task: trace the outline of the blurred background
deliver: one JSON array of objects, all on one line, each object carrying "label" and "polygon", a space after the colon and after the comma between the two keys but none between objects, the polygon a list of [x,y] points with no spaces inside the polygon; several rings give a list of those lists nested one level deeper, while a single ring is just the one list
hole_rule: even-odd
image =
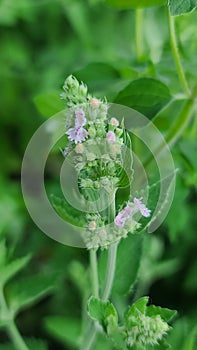
[{"label": "blurred background", "polygon": [[[15,277],[15,282],[20,287],[20,278],[37,274],[44,274],[55,282],[55,290],[36,304],[21,312],[17,318],[17,324],[25,337],[45,339],[43,343],[39,343],[40,349],[54,349],[70,349],[74,347],[73,340],[63,333],[66,325],[75,330],[72,319],[80,319],[81,309],[81,290],[84,284],[80,277],[86,271],[88,264],[88,256],[85,250],[63,246],[47,237],[35,226],[28,214],[23,201],[20,185],[20,172],[23,155],[29,140],[39,126],[62,106],[59,97],[64,80],[68,75],[73,74],[88,85],[91,93],[98,97],[106,96],[109,101],[114,101],[119,92],[133,80],[142,77],[151,77],[159,80],[167,85],[173,97],[182,93],[170,48],[166,7],[154,7],[143,10],[142,33],[143,41],[141,51],[136,51],[136,10],[120,10],[108,6],[98,0],[0,0],[0,130],[0,239],[5,238],[9,256],[17,257],[32,253],[32,259],[27,267]],[[157,232],[145,238],[143,258],[139,273],[139,281],[135,289],[137,296],[148,294],[155,305],[177,309],[180,314],[170,341],[174,349],[196,349],[197,292],[197,235],[196,205],[197,165],[196,148],[197,120],[193,120],[184,131],[172,150],[176,168],[178,168],[177,183],[174,201],[168,216]],[[192,87],[196,82],[197,76],[196,56],[197,52],[197,11],[177,19],[177,30],[184,69]],[[179,97],[158,115],[155,124],[164,134],[182,107],[183,99]],[[46,180],[52,193],[56,186],[53,175],[53,170],[56,165],[56,156],[51,158],[47,173]],[[5,344],[9,339],[4,331],[0,330],[0,349],[13,349]],[[191,347],[183,347],[186,336]]]}]

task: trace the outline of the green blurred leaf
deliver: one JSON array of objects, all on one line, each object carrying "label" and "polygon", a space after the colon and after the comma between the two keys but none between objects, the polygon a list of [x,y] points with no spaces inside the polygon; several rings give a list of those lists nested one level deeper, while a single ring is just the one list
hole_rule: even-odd
[{"label": "green blurred leaf", "polygon": [[143,234],[135,235],[129,234],[127,238],[121,241],[118,247],[117,257],[116,268],[113,286],[112,293],[119,295],[123,295],[129,293],[131,288],[136,281],[140,264],[142,254]]},{"label": "green blurred leaf", "polygon": [[145,7],[158,6],[166,4],[166,0],[106,0],[106,4],[109,5],[124,9],[127,8],[141,8]]},{"label": "green blurred leaf", "polygon": [[69,318],[61,316],[52,316],[45,318],[44,324],[47,331],[55,338],[59,340],[63,343],[72,347],[77,348],[80,340],[81,328],[81,324],[79,320],[69,317]]},{"label": "green blurred leaf", "polygon": [[[47,345],[44,341],[39,339],[32,338],[30,339],[25,339],[25,341],[27,345],[29,350],[46,350],[48,349]],[[1,344],[0,346],[1,350],[16,350],[15,346],[13,344],[9,343],[10,344]]]},{"label": "green blurred leaf", "polygon": [[39,112],[45,117],[50,117],[64,109],[65,109],[65,105],[63,101],[60,97],[60,93],[58,92],[53,92],[37,96],[34,98],[34,102]]},{"label": "green blurred leaf", "polygon": [[7,252],[5,240],[1,240],[3,241],[0,241],[0,268],[5,265],[6,262]]},{"label": "green blurred leaf", "polygon": [[27,265],[31,257],[30,255],[23,257],[13,261],[9,263],[5,266],[0,268],[0,286],[3,286],[14,276]]},{"label": "green blurred leaf", "polygon": [[182,14],[190,12],[196,8],[197,6],[197,0],[169,0],[169,5],[171,14],[174,16],[178,15],[182,15]]},{"label": "green blurred leaf", "polygon": [[134,80],[119,93],[114,102],[120,104],[125,105],[138,111],[146,116],[151,119],[156,115],[161,108],[162,108],[170,101],[171,97],[168,87],[160,81],[152,78],[139,78],[141,79]]},{"label": "green blurred leaf", "polygon": [[55,284],[55,280],[54,276],[45,276],[41,275],[31,276],[19,280],[9,286],[8,291],[8,301],[10,309],[16,314],[22,309],[24,309],[38,302],[43,298],[48,295],[52,293],[56,287]]}]

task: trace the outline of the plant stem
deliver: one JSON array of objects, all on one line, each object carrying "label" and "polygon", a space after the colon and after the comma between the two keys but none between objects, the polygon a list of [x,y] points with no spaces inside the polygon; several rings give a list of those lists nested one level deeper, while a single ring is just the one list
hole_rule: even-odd
[{"label": "plant stem", "polygon": [[3,288],[0,288],[0,305],[2,309],[3,314],[8,318],[5,326],[8,334],[16,350],[29,350],[21,335],[18,330],[14,321],[13,316],[10,311],[7,305],[4,295]]},{"label": "plant stem", "polygon": [[92,290],[92,295],[97,298],[99,297],[99,289],[98,276],[97,259],[97,249],[90,249],[90,264],[91,272]]},{"label": "plant stem", "polygon": [[17,350],[29,350],[22,337],[18,330],[14,321],[15,320],[13,320],[9,322],[7,326],[7,331],[14,345]]},{"label": "plant stem", "polygon": [[[119,241],[114,243],[109,247],[108,254],[108,258],[106,271],[106,275],[105,286],[103,294],[103,300],[105,301],[109,298],[113,284],[114,277],[115,273],[116,263],[117,249]],[[109,223],[113,222],[115,215],[115,193],[114,191],[111,205],[109,206],[108,215],[108,221]]]},{"label": "plant stem", "polygon": [[136,48],[136,52],[137,58],[140,62],[143,58],[143,51],[144,53],[143,46],[143,29],[142,25],[143,21],[143,14],[144,10],[141,8],[137,9],[136,8],[135,15],[135,34]]},{"label": "plant stem", "polygon": [[103,300],[105,301],[109,298],[113,284],[114,277],[115,273],[116,263],[117,250],[118,244],[120,242],[115,242],[110,246],[108,254],[107,268],[106,277],[105,288],[103,294]]},{"label": "plant stem", "polygon": [[185,75],[184,70],[181,63],[180,56],[178,48],[176,33],[175,28],[175,23],[173,15],[172,17],[171,15],[169,7],[168,8],[168,19],[169,23],[170,39],[172,52],[176,66],[178,75],[183,88],[188,98],[189,97],[191,96],[191,92]]}]

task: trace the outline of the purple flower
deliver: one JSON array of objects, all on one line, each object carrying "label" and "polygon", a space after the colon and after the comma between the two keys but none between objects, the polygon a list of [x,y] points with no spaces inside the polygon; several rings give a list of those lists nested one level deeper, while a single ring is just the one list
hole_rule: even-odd
[{"label": "purple flower", "polygon": [[126,222],[132,215],[132,213],[139,211],[144,217],[149,217],[151,212],[141,201],[142,201],[142,198],[139,199],[135,198],[133,204],[131,201],[131,205],[132,206],[128,205],[122,210],[121,210],[115,218],[114,221],[115,224],[120,227],[124,227],[124,226]]},{"label": "purple flower", "polygon": [[119,212],[117,216],[115,217],[114,221],[116,225],[120,227],[124,227],[126,221],[130,216],[133,210],[132,208],[127,205],[123,210]]},{"label": "purple flower", "polygon": [[116,141],[116,137],[114,132],[113,131],[109,131],[108,133],[107,131],[106,137],[108,142],[111,143]]},{"label": "purple flower", "polygon": [[81,109],[77,110],[75,112],[76,119],[75,117],[75,127],[77,128],[82,127],[86,124],[86,120],[84,111]]},{"label": "purple flower", "polygon": [[142,216],[147,217],[149,217],[151,212],[151,210],[150,210],[141,202],[142,200],[142,198],[136,199],[138,198],[134,198],[134,208],[132,208],[136,211],[140,211],[142,215]]},{"label": "purple flower", "polygon": [[74,141],[75,143],[76,144],[80,142],[82,142],[87,138],[88,134],[88,132],[82,127],[78,127],[74,128],[70,128],[66,133],[68,136],[69,141]]}]

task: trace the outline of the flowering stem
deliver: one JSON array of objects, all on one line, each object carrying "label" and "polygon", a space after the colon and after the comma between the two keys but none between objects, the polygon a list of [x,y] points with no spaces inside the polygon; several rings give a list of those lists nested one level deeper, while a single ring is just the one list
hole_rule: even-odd
[{"label": "flowering stem", "polygon": [[107,268],[106,277],[105,287],[103,295],[103,300],[105,301],[109,298],[113,284],[114,277],[115,273],[116,263],[117,250],[118,244],[120,242],[115,242],[110,246],[108,254]]},{"label": "flowering stem", "polygon": [[172,52],[176,66],[178,75],[183,88],[188,98],[189,97],[191,96],[191,92],[189,88],[185,74],[181,63],[180,56],[178,48],[176,33],[175,28],[175,23],[173,15],[172,17],[171,15],[169,7],[168,8],[168,19],[169,23],[170,39],[171,44]]},{"label": "flowering stem", "polygon": [[0,304],[2,311],[5,316],[9,318],[6,323],[6,328],[12,342],[16,350],[29,350],[27,346],[17,328],[12,315],[7,305],[4,295],[3,289],[1,287],[0,290]]},{"label": "flowering stem", "polygon": [[[108,254],[108,258],[106,272],[105,289],[104,287],[103,297],[102,297],[105,302],[108,298],[109,298],[113,284],[114,277],[115,273],[116,263],[117,249],[119,241],[114,243],[109,247]],[[114,220],[115,214],[115,193],[114,191],[111,205],[109,206],[108,219],[109,223],[110,223]]]},{"label": "flowering stem", "polygon": [[142,60],[143,56],[143,29],[142,25],[143,21],[143,14],[144,10],[141,8],[137,9],[136,8],[135,15],[135,32],[136,46],[136,50],[137,58],[139,61]]},{"label": "flowering stem", "polygon": [[97,298],[99,297],[99,289],[98,276],[97,259],[97,249],[90,249],[90,264],[91,272],[92,290],[92,295]]}]

